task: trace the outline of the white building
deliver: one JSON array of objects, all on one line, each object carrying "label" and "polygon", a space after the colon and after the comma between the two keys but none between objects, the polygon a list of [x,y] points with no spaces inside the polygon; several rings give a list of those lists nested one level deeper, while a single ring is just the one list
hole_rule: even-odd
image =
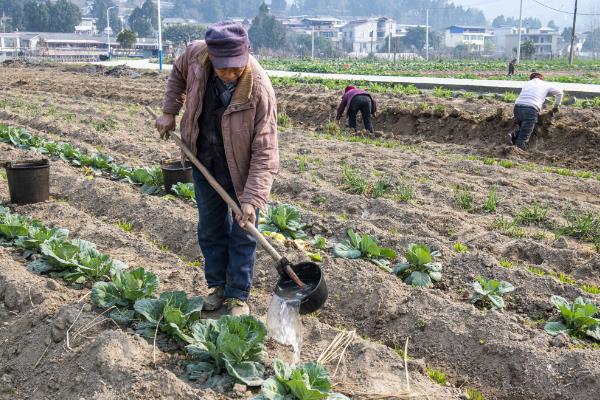
[{"label": "white building", "polygon": [[381,49],[385,49],[387,45],[386,37],[393,36],[396,31],[395,22],[391,19],[384,17],[379,18],[371,18],[352,21],[345,25],[341,28],[342,34],[342,39],[347,50],[353,53],[360,54],[369,54],[376,53]]},{"label": "white building", "polygon": [[167,27],[178,25],[185,25],[196,24],[199,22],[194,19],[176,18],[163,18],[162,21],[162,26],[166,28]]},{"label": "white building", "polygon": [[444,35],[444,43],[446,47],[453,48],[459,45],[463,45],[474,51],[483,51],[486,38],[492,36],[487,32],[485,27],[469,26],[462,26],[454,25],[446,28]]},{"label": "white building", "polygon": [[[493,29],[493,39],[497,52],[504,53],[506,46],[506,35],[518,34],[518,27],[510,26],[502,26]],[[522,28],[522,34],[527,30],[524,28]]]},{"label": "white building", "polygon": [[341,28],[344,24],[343,20],[333,17],[322,17],[300,16],[291,16],[281,20],[282,23],[289,31],[307,34],[313,34],[330,39],[334,42],[339,42],[341,39]]},{"label": "white building", "polygon": [[[534,57],[545,57],[560,56],[560,47],[561,35],[556,31],[550,28],[530,29],[529,27],[525,32],[521,34],[521,43],[529,41],[533,42],[535,49]],[[511,57],[515,55],[519,37],[518,28],[516,33],[505,35],[505,47],[504,52],[506,56]]]},{"label": "white building", "polygon": [[75,27],[75,33],[80,34],[94,35],[97,34],[97,30],[96,26],[97,22],[97,18],[95,18],[83,17],[80,24],[76,26]]}]

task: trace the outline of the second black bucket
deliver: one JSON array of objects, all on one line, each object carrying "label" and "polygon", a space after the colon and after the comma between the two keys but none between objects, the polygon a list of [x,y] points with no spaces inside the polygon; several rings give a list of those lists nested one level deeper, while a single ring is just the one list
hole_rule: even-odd
[{"label": "second black bucket", "polygon": [[41,160],[33,160],[9,162],[5,164],[10,196],[12,203],[21,204],[37,203],[49,200],[49,162],[46,158]]},{"label": "second black bucket", "polygon": [[193,182],[192,173],[192,164],[188,161],[185,162],[185,166],[182,166],[181,160],[175,159],[167,159],[161,161],[161,168],[163,173],[165,192],[173,194],[171,189],[173,185],[179,182],[184,183]]}]

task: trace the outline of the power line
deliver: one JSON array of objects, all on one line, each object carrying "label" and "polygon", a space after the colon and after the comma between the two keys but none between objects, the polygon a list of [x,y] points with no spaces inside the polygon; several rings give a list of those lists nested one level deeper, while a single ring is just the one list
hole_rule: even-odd
[{"label": "power line", "polygon": [[[537,0],[532,0],[539,5],[551,10],[565,14],[572,15],[575,13],[563,10],[562,10],[549,6]],[[600,16],[600,14],[594,13],[582,13],[578,12],[578,15],[589,16]]]}]

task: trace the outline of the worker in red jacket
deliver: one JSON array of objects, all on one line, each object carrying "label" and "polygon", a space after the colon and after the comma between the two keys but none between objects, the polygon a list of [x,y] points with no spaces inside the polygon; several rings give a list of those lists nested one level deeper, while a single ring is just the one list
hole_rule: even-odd
[{"label": "worker in red jacket", "polygon": [[346,108],[348,108],[349,128],[356,130],[356,116],[360,110],[364,123],[365,129],[372,133],[373,131],[371,116],[375,116],[376,112],[376,102],[368,92],[358,89],[353,86],[347,86],[339,106],[338,105],[336,120],[340,121]]}]

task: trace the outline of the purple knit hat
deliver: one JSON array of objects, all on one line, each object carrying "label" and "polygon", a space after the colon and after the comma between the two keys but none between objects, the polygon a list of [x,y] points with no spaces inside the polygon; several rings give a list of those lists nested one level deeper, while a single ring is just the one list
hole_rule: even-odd
[{"label": "purple knit hat", "polygon": [[249,57],[249,42],[247,32],[241,24],[230,21],[226,21],[210,25],[206,33],[205,38],[212,65],[217,69],[246,67]]}]

